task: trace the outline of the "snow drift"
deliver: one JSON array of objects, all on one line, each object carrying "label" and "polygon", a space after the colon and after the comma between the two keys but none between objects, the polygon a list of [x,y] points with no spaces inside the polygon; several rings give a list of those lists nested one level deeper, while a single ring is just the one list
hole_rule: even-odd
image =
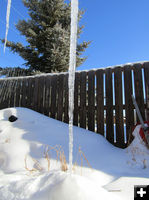
[{"label": "snow drift", "polygon": [[[0,196],[2,200],[15,200],[13,199],[24,200],[58,200],[56,199],[71,200],[76,199],[80,200],[99,199],[130,199],[128,191],[130,190],[129,184],[123,191],[123,179],[131,180],[131,185],[138,183],[132,180],[141,180],[143,184],[149,176],[149,151],[138,134],[140,126],[137,126],[133,133],[135,138],[130,146],[126,149],[120,149],[111,145],[103,136],[94,133],[74,126],[74,142],[73,159],[74,163],[72,176],[67,172],[69,154],[68,152],[69,146],[68,125],[62,122],[49,118],[31,110],[24,108],[8,108],[0,111]],[[64,163],[67,167],[64,171],[62,167],[62,162],[60,158],[60,152],[65,155],[66,163]],[[15,122],[11,122],[8,120],[12,114],[18,118]],[[113,192],[118,190],[119,187],[119,192]],[[117,185],[117,180],[120,180]]]}]

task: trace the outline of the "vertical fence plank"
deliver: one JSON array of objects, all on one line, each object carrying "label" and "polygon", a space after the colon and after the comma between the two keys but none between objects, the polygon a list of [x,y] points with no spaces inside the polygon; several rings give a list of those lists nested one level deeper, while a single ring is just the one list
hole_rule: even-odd
[{"label": "vertical fence plank", "polygon": [[68,111],[68,75],[67,73],[64,77],[64,122],[67,123],[69,122]]},{"label": "vertical fence plank", "polygon": [[105,86],[106,90],[106,136],[107,140],[111,143],[114,144],[114,137],[113,120],[113,93],[112,76],[112,70],[113,69],[109,68],[105,70],[105,76],[106,80],[105,82],[106,88]]},{"label": "vertical fence plank", "polygon": [[79,125],[79,107],[80,95],[79,97],[80,93],[79,88],[80,90],[79,86],[80,88],[80,73],[76,73],[75,75],[75,79],[74,94],[74,117],[73,124],[77,126]]},{"label": "vertical fence plank", "polygon": [[123,97],[122,92],[123,94],[122,89],[122,71],[121,67],[118,67],[114,69],[114,79],[115,95],[115,112],[116,128],[116,146],[121,147],[119,148],[123,148],[125,147],[124,138],[124,127],[123,110]]},{"label": "vertical fence plank", "polygon": [[8,99],[9,103],[9,107],[14,107],[14,103],[15,89],[15,80],[12,80],[10,86],[9,85],[10,89],[9,98]]},{"label": "vertical fence plank", "polygon": [[37,111],[41,113],[43,113],[43,102],[44,88],[44,78],[45,77],[42,76],[38,77],[38,95],[37,99],[38,97],[38,101],[37,104],[38,102],[38,107]]},{"label": "vertical fence plank", "polygon": [[3,90],[4,92],[3,88],[5,87],[6,81],[1,79],[0,82],[0,109],[2,109],[3,95]]},{"label": "vertical fence plank", "polygon": [[10,106],[9,102],[10,103],[9,99],[10,95],[10,88],[11,82],[10,81],[6,81],[4,87],[3,86],[2,100],[2,108],[6,108],[7,107],[5,106],[10,107],[9,104]]},{"label": "vertical fence plank", "polygon": [[18,85],[18,80],[15,80],[14,95],[14,107],[16,107],[16,103],[17,91],[18,87],[17,89]]},{"label": "vertical fence plank", "polygon": [[2,86],[1,97],[1,105],[0,103],[1,109],[9,107],[9,100],[10,88],[9,90],[10,85],[10,81],[7,81],[5,80]]},{"label": "vertical fence plank", "polygon": [[17,86],[16,91],[16,96],[15,103],[15,107],[19,107],[20,106],[20,102],[21,96],[20,98],[21,94],[21,91],[20,93],[21,89],[21,79],[18,79],[17,82],[16,88]]},{"label": "vertical fence plank", "polygon": [[63,115],[63,91],[64,79],[64,75],[62,74],[61,73],[58,77],[58,101],[57,105],[58,109],[57,118],[58,120],[62,121]]},{"label": "vertical fence plank", "polygon": [[99,133],[103,135],[104,135],[104,93],[103,78],[103,70],[97,70],[96,73],[96,78],[97,84],[96,82],[97,87],[95,88],[97,88],[96,93],[97,111],[97,133]]},{"label": "vertical fence plank", "polygon": [[38,77],[35,77],[34,82],[34,89],[33,102],[33,108],[36,112],[38,108],[38,85],[39,81],[38,83]]},{"label": "vertical fence plank", "polygon": [[31,93],[31,100],[32,98],[31,107],[33,110],[34,106],[34,100],[35,86],[35,77],[33,77],[31,83],[32,81],[31,86],[31,90],[32,88]]},{"label": "vertical fence plank", "polygon": [[50,102],[51,92],[51,76],[46,76],[45,79],[45,98],[44,109],[44,113],[45,115],[50,116],[49,113],[50,115],[50,106],[51,100]]},{"label": "vertical fence plank", "polygon": [[80,127],[85,128],[86,128],[86,83],[87,85],[86,81],[86,77],[87,73],[86,72],[82,72],[81,74],[80,72]]},{"label": "vertical fence plank", "polygon": [[144,64],[144,68],[145,82],[145,86],[146,92],[145,90],[146,94],[146,109],[147,119],[145,120],[149,121],[149,62],[145,63]]},{"label": "vertical fence plank", "polygon": [[24,107],[23,103],[25,102],[25,97],[24,93],[25,87],[24,88],[25,84],[25,80],[24,79],[20,79],[21,83],[20,92],[20,107]]},{"label": "vertical fence plank", "polygon": [[51,105],[50,109],[51,113],[50,117],[55,118],[56,118],[57,114],[57,75],[53,75],[52,77],[51,75]]},{"label": "vertical fence plank", "polygon": [[26,78],[25,81],[26,82],[25,85],[25,107],[28,107],[29,101],[29,78]]},{"label": "vertical fence plank", "polygon": [[[143,88],[142,75],[141,64],[134,64],[133,69],[134,67],[134,74],[135,90],[135,95],[136,101],[140,110],[143,120],[145,120],[145,112],[144,101]],[[139,122],[138,115],[137,117],[137,122]]]},{"label": "vertical fence plank", "polygon": [[2,102],[3,96],[2,97],[3,92],[3,88],[5,83],[5,81],[1,79],[0,82],[0,109],[2,109],[2,103],[3,101]]},{"label": "vertical fence plank", "polygon": [[22,79],[22,87],[21,92],[22,90],[21,94],[22,98],[21,96],[21,107],[26,107],[27,103],[26,101],[27,97],[26,98],[27,94],[27,79]]},{"label": "vertical fence plank", "polygon": [[95,72],[93,71],[89,71],[88,74],[88,130],[93,131],[95,130]]},{"label": "vertical fence plank", "polygon": [[33,95],[32,81],[33,79],[32,78],[28,78],[28,86],[27,99],[27,106],[26,104],[27,108],[33,109],[32,108],[32,100],[33,102],[32,93]]},{"label": "vertical fence plank", "polygon": [[125,107],[126,123],[126,133],[127,141],[127,145],[130,144],[133,138],[132,134],[132,130],[134,125],[134,111],[133,107],[132,97],[131,97],[133,93],[132,86],[132,79],[131,70],[131,66],[127,65],[125,66],[124,67],[124,80],[125,96]]}]

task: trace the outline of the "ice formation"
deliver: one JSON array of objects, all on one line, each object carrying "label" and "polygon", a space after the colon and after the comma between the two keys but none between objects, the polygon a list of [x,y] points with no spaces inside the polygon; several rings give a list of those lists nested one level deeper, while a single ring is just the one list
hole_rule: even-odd
[{"label": "ice formation", "polygon": [[10,12],[11,4],[11,0],[8,0],[7,7],[6,21],[6,28],[5,39],[4,48],[4,52],[5,52],[7,40],[7,37],[9,28],[9,24]]},{"label": "ice formation", "polygon": [[72,0],[71,3],[71,28],[70,45],[70,53],[69,70],[69,84],[68,82],[69,88],[69,159],[70,173],[72,172],[72,168],[73,152],[73,119],[74,101],[74,85],[75,77],[76,59],[76,49],[77,37],[77,33],[78,15],[78,0]]}]

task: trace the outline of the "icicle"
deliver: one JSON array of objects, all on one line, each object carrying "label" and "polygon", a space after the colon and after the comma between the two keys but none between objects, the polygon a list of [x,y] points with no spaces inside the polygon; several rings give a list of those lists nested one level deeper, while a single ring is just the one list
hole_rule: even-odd
[{"label": "icicle", "polygon": [[72,169],[73,153],[73,119],[74,101],[74,84],[75,78],[76,60],[76,51],[77,37],[77,33],[78,15],[78,0],[71,0],[71,28],[70,45],[70,53],[69,70],[69,78],[68,82],[69,86],[69,160],[70,174],[72,173]]},{"label": "icicle", "polygon": [[6,45],[7,41],[7,37],[9,28],[9,22],[10,12],[11,4],[11,0],[8,0],[7,7],[6,21],[6,30],[5,37],[4,50],[4,54],[5,52]]}]

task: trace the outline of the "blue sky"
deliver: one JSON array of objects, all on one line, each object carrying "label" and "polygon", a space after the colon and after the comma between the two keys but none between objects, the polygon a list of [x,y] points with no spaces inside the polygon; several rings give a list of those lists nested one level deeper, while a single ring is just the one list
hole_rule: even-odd
[{"label": "blue sky", "polygon": [[[83,55],[88,56],[88,58],[82,66],[78,67],[78,70],[97,68],[110,66],[122,64],[130,62],[146,61],[149,60],[149,1],[147,0],[80,0],[79,3],[80,8],[86,9],[86,12],[81,20],[81,24],[86,25],[81,36],[80,41],[87,41],[91,40],[92,42],[90,46]],[[8,35],[8,40],[18,42],[25,42],[25,38],[22,36],[20,36],[14,25],[16,24],[19,19],[28,19],[27,10],[22,4],[21,0],[12,0],[12,5],[10,17],[10,27]],[[2,43],[0,46],[0,67],[13,66],[21,66],[25,61],[20,57],[16,54],[14,54],[7,49],[4,55]],[[4,38],[5,34],[6,11],[7,5],[7,0],[1,0],[0,3],[1,12],[0,13],[0,38]]]}]

